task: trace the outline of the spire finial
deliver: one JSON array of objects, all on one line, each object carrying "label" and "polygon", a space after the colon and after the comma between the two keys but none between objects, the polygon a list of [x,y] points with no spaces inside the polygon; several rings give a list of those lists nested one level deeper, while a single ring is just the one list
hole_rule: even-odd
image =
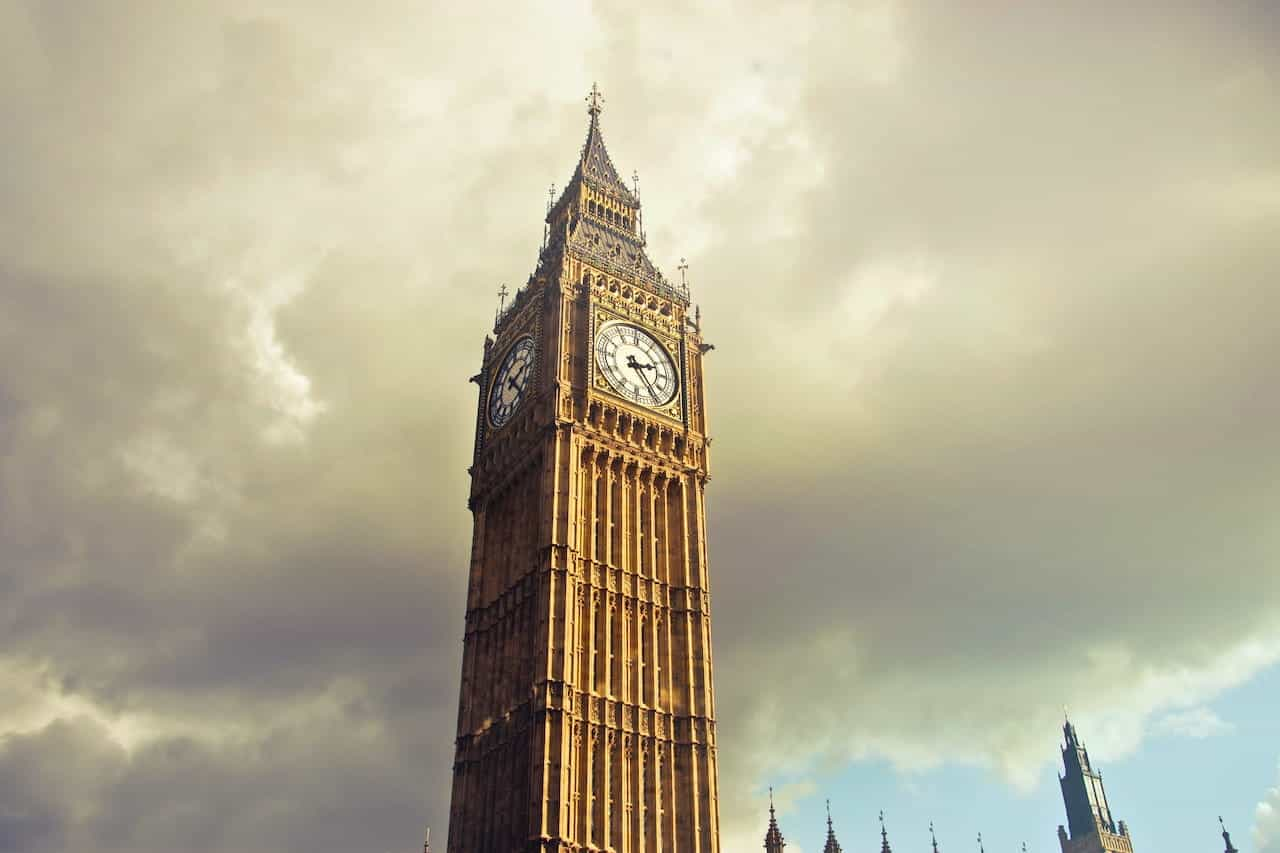
[{"label": "spire finial", "polygon": [[879,812],[879,819],[881,827],[882,844],[881,853],[891,853],[891,849],[887,837],[887,831],[885,823],[884,812],[882,808]]},{"label": "spire finial", "polygon": [[505,300],[508,294],[507,286],[503,283],[497,293],[500,299],[499,314],[505,307]]},{"label": "spire finial", "polygon": [[680,258],[680,263],[677,268],[681,274],[681,285],[687,287],[686,275],[688,268],[687,260],[683,257]]},{"label": "spire finial", "polygon": [[1237,849],[1232,844],[1229,833],[1226,828],[1222,817],[1219,815],[1219,821],[1222,828],[1222,834],[1225,844],[1225,853],[1238,853]]},{"label": "spire finial", "polygon": [[426,832],[426,838],[423,849],[424,853],[431,853],[430,846],[430,828],[428,825]]},{"label": "spire finial", "polygon": [[931,821],[929,825],[931,836],[932,845],[933,853],[938,853],[938,846],[933,822]]},{"label": "spire finial", "polygon": [[826,802],[828,831],[827,836],[826,843],[823,849],[823,853],[842,853],[840,845],[835,835],[831,816],[830,805],[830,801],[828,798]]},{"label": "spire finial", "polygon": [[773,788],[769,786],[769,812],[770,816],[768,827],[764,841],[764,848],[767,853],[783,853],[785,846],[785,841],[777,824],[773,799]]},{"label": "spire finial", "polygon": [[592,89],[586,99],[588,106],[588,112],[593,118],[599,115],[603,108],[604,98],[598,87],[597,83],[593,82]]},{"label": "spire finial", "polygon": [[985,853],[982,836],[980,831],[977,836],[977,840],[979,844],[980,849],[980,853]]},{"label": "spire finial", "polygon": [[553,182],[549,188],[547,205],[545,217],[544,230],[542,249],[545,250],[549,242],[550,230],[550,214],[554,206],[555,194],[555,186]]}]

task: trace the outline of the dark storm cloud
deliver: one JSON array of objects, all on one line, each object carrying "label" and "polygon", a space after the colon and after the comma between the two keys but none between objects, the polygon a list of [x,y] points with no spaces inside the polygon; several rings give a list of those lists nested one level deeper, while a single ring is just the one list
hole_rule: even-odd
[{"label": "dark storm cloud", "polygon": [[0,95],[10,116],[0,168],[0,697],[1,849],[254,851],[414,849],[424,821],[445,830],[469,524],[465,501],[479,348],[499,283],[519,284],[535,256],[545,184],[568,176],[584,124],[575,94],[598,75],[609,96],[604,130],[621,169],[641,168],[651,250],[669,271],[685,252],[715,351],[708,362],[715,473],[710,495],[727,850],[755,832],[750,796],[766,773],[832,756],[880,755],[910,767],[950,759],[996,766],[1021,779],[1044,757],[1043,734],[1064,699],[1109,726],[1093,746],[1130,749],[1154,713],[1199,703],[1277,657],[1274,395],[1280,167],[1266,8],[1174,6],[1095,17],[924,4],[796,7],[744,15],[717,8],[532,10],[506,28],[409,4],[334,5],[0,4]]}]

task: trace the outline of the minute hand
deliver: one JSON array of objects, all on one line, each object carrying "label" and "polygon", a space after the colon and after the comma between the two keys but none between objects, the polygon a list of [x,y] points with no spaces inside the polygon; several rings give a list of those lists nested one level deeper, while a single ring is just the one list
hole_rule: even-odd
[{"label": "minute hand", "polygon": [[658,394],[644,372],[645,369],[655,369],[655,366],[651,364],[645,365],[640,364],[633,356],[628,356],[628,365],[638,373],[646,385],[649,389],[651,395],[655,401],[658,399]]},{"label": "minute hand", "polygon": [[659,395],[654,387],[643,371],[637,365],[637,370],[648,388],[655,403],[657,403],[659,399]]}]

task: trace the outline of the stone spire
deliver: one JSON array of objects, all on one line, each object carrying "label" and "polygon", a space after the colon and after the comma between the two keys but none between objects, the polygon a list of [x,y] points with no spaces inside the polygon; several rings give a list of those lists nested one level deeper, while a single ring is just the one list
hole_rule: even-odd
[{"label": "stone spire", "polygon": [[616,195],[631,206],[638,206],[638,200],[632,189],[621,178],[606,149],[600,126],[599,116],[603,108],[603,97],[594,83],[591,93],[587,96],[589,123],[579,162],[569,184],[583,181],[608,194]]},{"label": "stone spire", "polygon": [[1219,816],[1219,821],[1222,828],[1222,834],[1225,844],[1225,853],[1239,853],[1233,845],[1228,831],[1226,830],[1225,825],[1221,816]]},{"label": "stone spire", "polygon": [[930,830],[932,845],[932,849],[933,853],[939,853],[939,850],[933,823],[932,821],[929,826]]},{"label": "stone spire", "polygon": [[640,206],[637,187],[629,186],[622,180],[605,147],[599,120],[603,99],[595,86],[587,98],[589,119],[586,137],[574,172],[557,199],[548,208],[545,219],[544,245],[539,258],[539,268],[549,267],[568,250],[578,259],[611,276],[624,277],[653,291],[659,298],[676,300],[685,306],[689,304],[688,287],[683,281],[679,284],[667,281],[645,252],[645,237],[640,226]]},{"label": "stone spire", "polygon": [[830,802],[828,798],[826,802],[827,812],[827,820],[828,830],[826,842],[823,853],[842,853],[841,848],[836,838],[833,827],[830,809]]},{"label": "stone spire", "polygon": [[889,841],[888,842],[883,810],[879,811],[879,817],[881,828],[882,844],[881,853],[892,853]]},{"label": "stone spire", "polygon": [[767,853],[781,853],[786,845],[777,823],[774,808],[772,786],[769,790],[770,803],[769,808],[769,823],[763,846]]}]

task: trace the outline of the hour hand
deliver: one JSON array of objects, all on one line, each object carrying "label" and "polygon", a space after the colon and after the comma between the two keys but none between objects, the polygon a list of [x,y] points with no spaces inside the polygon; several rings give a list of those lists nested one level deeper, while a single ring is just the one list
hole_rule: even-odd
[{"label": "hour hand", "polygon": [[628,355],[627,362],[627,366],[633,369],[640,370],[644,369],[653,370],[655,369],[655,365],[651,364],[642,364],[637,361],[634,355]]}]

